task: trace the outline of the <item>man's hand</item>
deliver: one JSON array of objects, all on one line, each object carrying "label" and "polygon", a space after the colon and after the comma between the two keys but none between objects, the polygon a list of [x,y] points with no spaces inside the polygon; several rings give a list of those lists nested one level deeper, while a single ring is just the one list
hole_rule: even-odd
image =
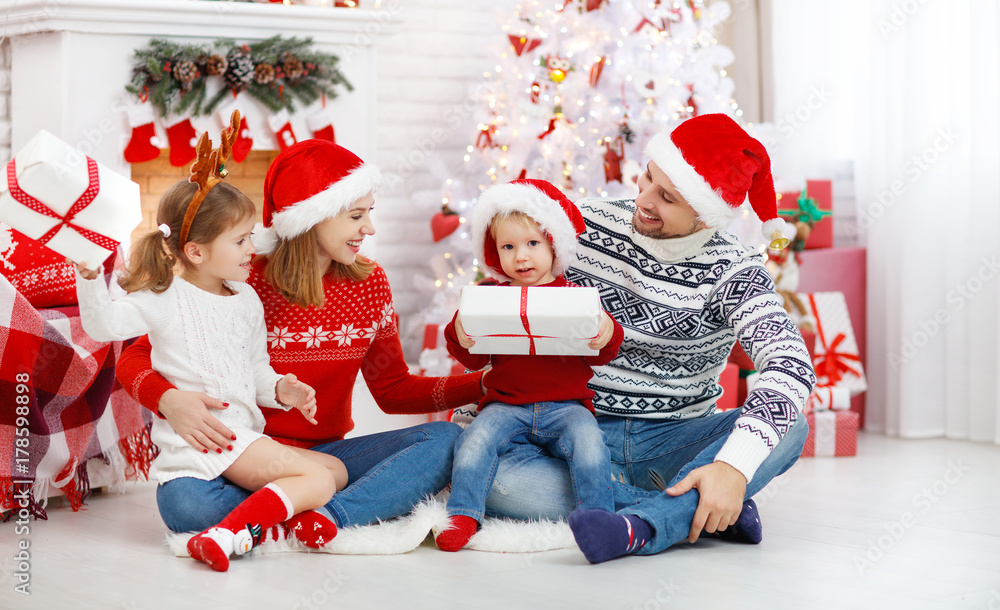
[{"label": "man's hand", "polygon": [[679,496],[696,488],[699,492],[699,503],[691,525],[688,541],[694,544],[703,530],[711,533],[724,530],[737,521],[742,510],[747,481],[743,474],[725,462],[717,461],[693,470],[683,479],[675,485],[667,489],[666,493],[672,496]]},{"label": "man's hand", "polygon": [[276,383],[276,397],[279,403],[298,409],[311,424],[317,425],[318,421],[314,417],[317,409],[316,392],[312,387],[298,380],[294,374],[287,374]]},{"label": "man's hand", "polygon": [[158,411],[167,421],[176,433],[197,450],[207,453],[213,451],[218,453],[231,448],[235,435],[218,419],[211,414],[209,409],[224,410],[229,405],[203,393],[177,390],[172,388],[163,393],[158,404]]},{"label": "man's hand", "polygon": [[455,329],[459,345],[465,349],[470,349],[476,342],[468,336],[465,331],[461,321],[460,313],[456,314],[455,323]]},{"label": "man's hand", "polygon": [[615,327],[613,319],[606,312],[602,312],[602,317],[598,334],[594,339],[589,342],[588,346],[592,349],[599,350],[606,346],[613,336]]}]

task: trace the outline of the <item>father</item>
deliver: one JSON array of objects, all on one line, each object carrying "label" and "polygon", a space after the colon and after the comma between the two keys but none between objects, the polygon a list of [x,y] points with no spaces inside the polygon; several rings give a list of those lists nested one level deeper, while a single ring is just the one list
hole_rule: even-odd
[{"label": "father", "polygon": [[[587,222],[576,260],[565,276],[576,284],[599,287],[604,308],[625,328],[625,340],[615,361],[597,368],[589,387],[596,391],[594,405],[612,457],[614,477],[627,485],[616,486],[617,513],[580,509],[569,515],[570,526],[587,559],[595,563],[630,553],[655,554],[684,539],[694,542],[703,531],[742,541],[758,543],[762,535],[752,496],[797,461],[807,433],[807,423],[797,415],[816,382],[811,359],[796,327],[786,314],[759,252],[749,251],[725,230],[746,199],[763,222],[763,235],[780,247],[786,243],[783,220],[778,219],[769,158],[763,146],[726,115],[712,114],[689,119],[670,133],[652,137],[645,151],[650,160],[639,182],[640,195],[634,200],[585,200],[578,203]],[[503,456],[488,504],[491,513],[519,518],[564,517],[574,509],[567,466],[533,446],[519,445]],[[741,409],[717,413],[714,405],[721,393],[718,378],[737,338],[761,374]]]}]

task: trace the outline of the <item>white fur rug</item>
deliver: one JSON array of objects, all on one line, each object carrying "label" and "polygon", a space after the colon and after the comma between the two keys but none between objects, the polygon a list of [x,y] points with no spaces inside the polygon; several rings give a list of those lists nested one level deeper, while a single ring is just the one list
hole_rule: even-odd
[{"label": "white fur rug", "polygon": [[[432,498],[417,505],[411,513],[395,519],[368,526],[359,526],[340,529],[332,542],[320,550],[309,549],[293,538],[266,541],[253,550],[251,554],[264,554],[280,552],[322,552],[336,554],[383,555],[406,553],[416,548],[431,534],[435,534],[447,525],[448,519],[445,502]],[[466,548],[486,552],[513,553],[527,553],[575,547],[575,541],[566,522],[539,521],[529,522],[487,518],[480,529],[472,538]],[[172,552],[179,557],[189,556],[185,544],[196,532],[180,533],[167,532],[166,541]]]}]

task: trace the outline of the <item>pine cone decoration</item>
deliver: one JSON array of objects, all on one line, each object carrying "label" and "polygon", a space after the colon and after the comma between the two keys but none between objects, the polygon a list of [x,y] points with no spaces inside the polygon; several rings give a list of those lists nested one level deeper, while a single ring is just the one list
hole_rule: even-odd
[{"label": "pine cone decoration", "polygon": [[174,64],[172,73],[174,78],[184,84],[188,84],[195,80],[200,74],[197,66],[192,60],[180,60]]},{"label": "pine cone decoration", "polygon": [[224,75],[225,80],[229,86],[237,89],[241,89],[254,78],[254,65],[250,56],[240,53],[235,53],[228,58],[228,65]]},{"label": "pine cone decoration", "polygon": [[228,65],[226,58],[217,54],[213,54],[206,59],[206,70],[208,75],[217,76],[223,75],[226,72]]},{"label": "pine cone decoration", "polygon": [[296,58],[291,57],[283,60],[282,68],[287,79],[293,81],[301,78],[304,74],[304,67],[302,62]]},{"label": "pine cone decoration", "polygon": [[275,69],[271,64],[265,63],[259,63],[254,70],[254,81],[260,85],[268,85],[274,82],[275,78]]}]

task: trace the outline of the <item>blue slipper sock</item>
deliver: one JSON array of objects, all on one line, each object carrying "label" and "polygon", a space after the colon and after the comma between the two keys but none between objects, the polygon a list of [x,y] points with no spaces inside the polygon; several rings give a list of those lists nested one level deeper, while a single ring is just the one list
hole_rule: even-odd
[{"label": "blue slipper sock", "polygon": [[570,514],[568,521],[576,542],[588,561],[595,564],[636,552],[650,540],[653,534],[651,526],[638,516],[627,514],[617,514],[598,509],[579,509]]},{"label": "blue slipper sock", "polygon": [[748,499],[743,504],[742,511],[735,524],[720,532],[716,532],[716,536],[720,539],[733,542],[740,542],[752,544],[759,544],[762,540],[762,527],[756,504],[752,499]]}]

